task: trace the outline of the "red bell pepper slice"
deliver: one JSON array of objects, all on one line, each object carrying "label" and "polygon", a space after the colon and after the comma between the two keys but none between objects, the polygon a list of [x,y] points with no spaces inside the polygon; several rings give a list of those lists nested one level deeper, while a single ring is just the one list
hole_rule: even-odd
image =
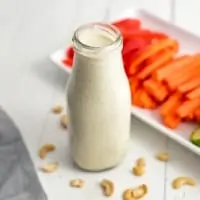
[{"label": "red bell pepper slice", "polygon": [[141,38],[136,38],[134,39],[124,39],[123,43],[123,47],[122,54],[124,55],[130,52],[131,51],[135,50],[139,50],[143,48],[150,43],[147,42],[147,41]]},{"label": "red bell pepper slice", "polygon": [[141,27],[141,23],[139,19],[129,18],[124,18],[124,19],[113,22],[112,24],[117,27],[121,30],[122,29],[127,29],[125,30],[131,29],[133,30],[134,28],[134,30],[142,28]]},{"label": "red bell pepper slice", "polygon": [[73,59],[68,57],[69,58],[67,58],[63,60],[62,61],[63,64],[68,67],[72,67],[73,63]]},{"label": "red bell pepper slice", "polygon": [[[128,77],[130,77],[133,75],[130,72],[130,68],[132,63],[143,51],[147,46],[146,45],[140,48],[136,49],[135,49],[123,55],[123,59],[124,63],[125,71]],[[143,62],[139,64],[138,69],[140,69],[140,70],[144,68],[145,66],[145,62]]]},{"label": "red bell pepper slice", "polygon": [[122,54],[124,65],[125,71],[128,77],[130,76],[129,69],[133,60],[134,60],[141,51],[142,50],[137,49],[133,49],[135,50],[130,51],[127,53],[123,55]]},{"label": "red bell pepper slice", "polygon": [[123,33],[124,38],[132,39],[135,38],[142,38],[146,40],[152,41],[154,39],[165,39],[169,37],[166,34],[158,32],[153,32],[149,30],[145,29],[141,29],[143,30],[137,30],[127,31]]},{"label": "red bell pepper slice", "polygon": [[67,48],[66,52],[66,56],[69,58],[73,58],[74,54],[74,50],[72,46],[68,47],[70,48]]},{"label": "red bell pepper slice", "polygon": [[123,37],[124,37],[129,33],[132,31],[139,30],[141,27],[141,23],[138,19],[126,18],[121,20],[120,20],[112,23],[112,25],[116,26],[120,31]]}]

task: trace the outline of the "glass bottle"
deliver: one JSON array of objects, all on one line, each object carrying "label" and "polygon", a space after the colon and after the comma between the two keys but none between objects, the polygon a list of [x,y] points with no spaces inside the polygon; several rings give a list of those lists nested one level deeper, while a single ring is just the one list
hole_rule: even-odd
[{"label": "glass bottle", "polygon": [[121,54],[122,46],[122,37],[118,29],[110,25],[101,23],[94,23],[81,26],[75,32],[73,38],[73,42],[75,53],[72,73],[70,76],[67,87],[67,111],[69,122],[70,146],[71,154],[74,161],[81,169],[92,171],[99,171],[111,168],[119,164],[124,158],[128,145],[130,137],[131,98],[128,80],[125,73]]}]

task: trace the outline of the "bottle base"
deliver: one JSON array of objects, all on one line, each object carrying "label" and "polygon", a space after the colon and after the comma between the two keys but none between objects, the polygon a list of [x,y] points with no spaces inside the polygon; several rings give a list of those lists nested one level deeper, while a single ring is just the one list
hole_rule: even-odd
[{"label": "bottle base", "polygon": [[118,162],[115,162],[115,164],[102,167],[90,167],[81,165],[80,163],[74,160],[74,166],[83,171],[88,172],[95,172],[93,173],[98,172],[102,172],[111,170],[119,166],[123,161],[125,157],[125,155],[122,155],[124,156],[120,159],[119,160]]},{"label": "bottle base", "polygon": [[116,164],[112,166],[110,166],[100,169],[92,169],[83,167],[79,165],[75,162],[74,161],[74,166],[79,169],[85,172],[95,173],[100,172],[98,173],[111,170],[119,166],[121,162]]}]

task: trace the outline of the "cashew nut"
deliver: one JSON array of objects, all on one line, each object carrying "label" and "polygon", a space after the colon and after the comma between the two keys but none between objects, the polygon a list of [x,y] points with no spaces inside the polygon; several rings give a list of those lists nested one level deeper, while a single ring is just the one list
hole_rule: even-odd
[{"label": "cashew nut", "polygon": [[144,158],[139,158],[136,163],[136,166],[132,168],[132,171],[134,175],[138,176],[142,176],[145,172],[145,168],[146,164]]},{"label": "cashew nut", "polygon": [[134,175],[138,176],[142,176],[145,172],[145,168],[142,166],[135,166],[137,167],[133,167],[132,171]]},{"label": "cashew nut", "polygon": [[70,186],[73,187],[78,188],[82,188],[84,185],[84,180],[80,179],[75,179],[70,181]]},{"label": "cashew nut", "polygon": [[157,159],[161,161],[165,161],[164,162],[169,160],[169,154],[167,153],[158,153],[156,156]]},{"label": "cashew nut", "polygon": [[187,177],[179,177],[175,179],[174,180],[172,183],[172,187],[175,189],[179,189],[181,186],[186,185],[195,186],[196,184],[195,180],[193,178]]},{"label": "cashew nut", "polygon": [[44,159],[49,151],[50,152],[51,152],[55,150],[56,149],[55,145],[51,144],[47,144],[43,146],[42,146],[39,151],[39,157],[42,159]]},{"label": "cashew nut", "polygon": [[67,116],[65,114],[61,116],[60,121],[61,125],[63,128],[67,128]]},{"label": "cashew nut", "polygon": [[132,189],[128,189],[124,191],[123,196],[123,200],[135,200],[139,199],[143,197],[148,193],[148,189],[147,185],[143,184],[137,187]]},{"label": "cashew nut", "polygon": [[102,189],[105,196],[112,196],[114,192],[114,183],[111,181],[107,179],[105,179],[101,181],[100,185]]},{"label": "cashew nut", "polygon": [[123,200],[135,200],[135,198],[133,196],[132,189],[128,189],[124,191],[123,194]]},{"label": "cashew nut", "polygon": [[142,167],[146,166],[146,163],[144,158],[140,158],[138,159],[136,164],[138,165],[136,166],[141,166]]},{"label": "cashew nut", "polygon": [[59,105],[57,105],[52,108],[52,112],[56,114],[60,114],[63,110],[63,106]]},{"label": "cashew nut", "polygon": [[41,167],[41,170],[46,173],[51,173],[57,170],[58,168],[58,163],[56,162],[48,164],[44,165],[46,166]]}]

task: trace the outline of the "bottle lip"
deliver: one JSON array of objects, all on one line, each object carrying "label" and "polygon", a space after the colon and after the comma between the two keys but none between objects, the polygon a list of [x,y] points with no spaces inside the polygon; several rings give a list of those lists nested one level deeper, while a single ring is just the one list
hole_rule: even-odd
[{"label": "bottle lip", "polygon": [[[118,28],[112,25],[107,23],[97,22],[95,23],[91,23],[83,25],[76,29],[76,31],[75,31],[72,39],[74,47],[74,48],[76,51],[80,51],[80,46],[81,48],[81,49],[85,49],[86,51],[90,51],[95,52],[103,50],[109,48],[113,46],[117,47],[121,45],[122,43],[122,37],[121,33]],[[114,39],[109,43],[105,45],[101,46],[92,46],[87,44],[80,40],[80,35],[81,31],[89,29],[90,29],[93,28],[100,29],[105,31],[112,36],[113,36]]]}]

